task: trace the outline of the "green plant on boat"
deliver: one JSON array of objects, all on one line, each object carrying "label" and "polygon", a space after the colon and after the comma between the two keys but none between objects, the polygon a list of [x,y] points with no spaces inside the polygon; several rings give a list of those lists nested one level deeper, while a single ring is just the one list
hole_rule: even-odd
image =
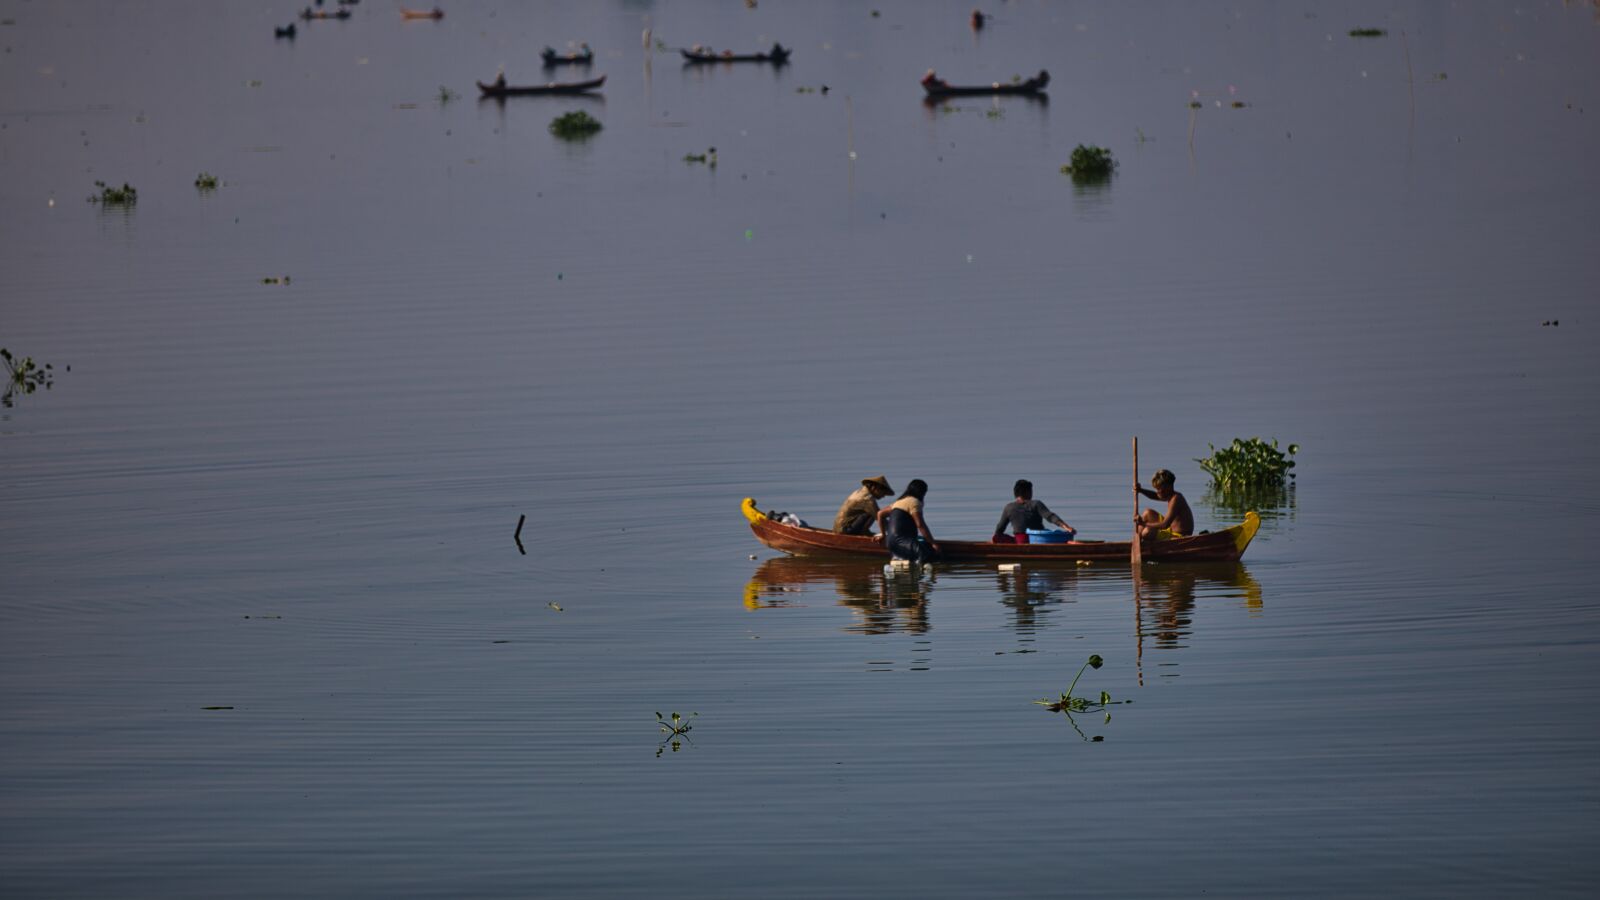
[{"label": "green plant on boat", "polygon": [[53,386],[54,368],[50,363],[38,364],[30,357],[14,357],[7,348],[0,348],[0,359],[7,371],[5,388],[0,401],[7,408],[14,406],[14,396],[18,394],[32,394],[41,387],[47,390]]},{"label": "green plant on boat", "polygon": [[558,137],[568,140],[584,140],[603,128],[602,124],[584,111],[578,110],[559,116],[550,122],[549,130]]},{"label": "green plant on boat", "polygon": [[692,728],[691,719],[697,717],[698,712],[691,712],[686,718],[675,712],[670,713],[670,717],[665,717],[658,711],[656,715],[659,729],[665,735],[657,749],[656,756],[661,756],[664,750],[670,747],[673,752],[678,752],[683,742],[688,740],[688,733]]},{"label": "green plant on boat", "polygon": [[1127,704],[1133,701],[1114,701],[1108,692],[1101,691],[1097,700],[1075,696],[1073,692],[1084,671],[1089,668],[1100,669],[1104,660],[1098,655],[1090,655],[1066,690],[1058,699],[1044,698],[1033,702],[1037,705],[1041,705],[1053,712],[1060,712],[1066,715],[1069,721],[1085,741],[1100,742],[1103,738],[1099,736],[1091,738],[1084,735],[1073,718],[1073,714],[1104,713],[1104,722],[1110,722],[1109,706]]},{"label": "green plant on boat", "polygon": [[1367,27],[1350,29],[1349,36],[1359,38],[1371,38],[1386,36],[1386,30],[1381,28]]},{"label": "green plant on boat", "polygon": [[717,167],[717,153],[715,147],[710,147],[705,153],[699,154],[686,154],[683,159],[684,162],[690,164],[704,164],[711,168]]},{"label": "green plant on boat", "polygon": [[206,172],[202,172],[195,178],[194,185],[200,192],[208,192],[216,190],[220,184],[220,179],[216,176]]},{"label": "green plant on boat", "polygon": [[1068,164],[1061,167],[1061,173],[1069,175],[1077,182],[1102,180],[1109,177],[1118,165],[1108,148],[1079,144],[1073,150]]},{"label": "green plant on boat", "polygon": [[1220,449],[1213,445],[1208,445],[1212,452],[1209,456],[1195,460],[1211,478],[1213,486],[1220,492],[1228,493],[1279,488],[1283,488],[1294,475],[1290,471],[1296,464],[1290,457],[1298,453],[1299,445],[1291,443],[1284,449],[1279,449],[1279,442],[1275,439],[1269,444],[1256,436],[1248,440],[1236,439],[1229,445]]},{"label": "green plant on boat", "polygon": [[132,185],[125,182],[120,188],[109,186],[103,181],[96,181],[95,186],[100,189],[100,193],[87,198],[90,203],[99,203],[105,206],[134,206],[137,201],[137,191]]}]

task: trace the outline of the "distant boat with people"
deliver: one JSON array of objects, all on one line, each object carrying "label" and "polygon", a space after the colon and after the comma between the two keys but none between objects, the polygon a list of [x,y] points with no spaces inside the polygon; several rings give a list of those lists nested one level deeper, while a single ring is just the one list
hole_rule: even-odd
[{"label": "distant boat with people", "polygon": [[1044,91],[1050,80],[1049,72],[1042,69],[1034,77],[1007,82],[998,82],[982,85],[952,85],[940,78],[930,69],[922,78],[921,83],[929,97],[937,97],[962,95],[1037,95]]},{"label": "distant boat with people", "polygon": [[689,48],[680,48],[680,52],[687,62],[693,64],[744,62],[765,62],[777,65],[782,65],[787,63],[792,52],[792,48],[786,48],[775,42],[769,51],[739,54],[727,50],[719,52],[699,44]]},{"label": "distant boat with people", "polygon": [[545,67],[552,67],[560,65],[592,65],[595,56],[594,52],[587,43],[582,43],[578,50],[566,53],[560,53],[547,45],[541,52],[541,57]]}]

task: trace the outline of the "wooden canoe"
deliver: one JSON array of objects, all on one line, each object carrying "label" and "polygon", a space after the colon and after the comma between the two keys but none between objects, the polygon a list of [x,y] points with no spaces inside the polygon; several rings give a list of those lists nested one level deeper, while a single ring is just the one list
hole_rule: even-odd
[{"label": "wooden canoe", "polygon": [[[784,525],[760,510],[752,498],[744,498],[741,509],[757,539],[770,548],[795,555],[808,556],[826,555],[889,558],[888,550],[873,537],[834,534],[831,530]],[[985,541],[938,540],[942,560],[954,562],[1018,562],[1049,560],[1129,561],[1131,542],[1073,542],[1053,544],[1002,544]],[[1251,510],[1242,523],[1223,530],[1185,537],[1146,541],[1143,546],[1144,560],[1163,562],[1238,561],[1259,529],[1260,517]]]},{"label": "wooden canoe", "polygon": [[308,6],[299,13],[300,18],[305,21],[322,20],[347,20],[353,15],[349,9],[342,9],[335,11],[314,10]]},{"label": "wooden canoe", "polygon": [[716,52],[707,48],[697,48],[679,49],[687,63],[698,64],[729,62],[769,62],[775,65],[784,65],[788,60],[793,50],[775,43],[770,51],[745,54],[735,54],[729,51]]},{"label": "wooden canoe", "polygon": [[436,8],[429,10],[418,10],[403,8],[400,11],[403,19],[408,20],[442,20],[444,13],[442,9]]},{"label": "wooden canoe", "polygon": [[585,44],[581,52],[560,53],[548,46],[541,51],[541,56],[544,66],[553,67],[564,64],[577,65],[589,65],[593,63],[595,52]]},{"label": "wooden canoe", "polygon": [[476,82],[483,97],[499,97],[546,94],[579,94],[599,89],[605,82],[606,76],[602,75],[589,81],[563,83],[553,82],[541,85],[521,86]]},{"label": "wooden canoe", "polygon": [[1047,71],[1041,70],[1038,75],[1025,80],[1014,82],[997,82],[985,85],[973,85],[967,86],[951,85],[936,78],[924,78],[922,84],[929,97],[972,95],[1035,95],[1041,93],[1049,83],[1050,78]]}]

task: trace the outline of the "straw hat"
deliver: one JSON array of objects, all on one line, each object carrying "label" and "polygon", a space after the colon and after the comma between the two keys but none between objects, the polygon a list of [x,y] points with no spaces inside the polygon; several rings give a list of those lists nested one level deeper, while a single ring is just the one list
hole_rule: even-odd
[{"label": "straw hat", "polygon": [[861,483],[870,489],[876,489],[886,495],[892,495],[894,491],[885,477],[880,475],[876,477],[862,479]]}]

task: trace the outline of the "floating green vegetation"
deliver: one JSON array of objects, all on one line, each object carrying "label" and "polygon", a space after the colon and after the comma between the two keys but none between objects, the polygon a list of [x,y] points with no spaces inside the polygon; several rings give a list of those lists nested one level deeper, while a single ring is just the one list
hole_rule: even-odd
[{"label": "floating green vegetation", "polygon": [[1211,479],[1215,488],[1222,493],[1242,491],[1282,488],[1293,475],[1290,471],[1296,464],[1290,457],[1298,453],[1299,445],[1290,443],[1286,449],[1279,449],[1279,442],[1275,439],[1269,444],[1256,436],[1248,440],[1236,439],[1229,445],[1219,450],[1215,445],[1208,445],[1212,451],[1211,456],[1195,459]]},{"label": "floating green vegetation", "polygon": [[1198,100],[1191,100],[1188,104],[1189,109],[1198,109],[1202,108],[1203,104]]},{"label": "floating green vegetation", "polygon": [[870,14],[872,18],[877,18],[881,17],[881,13],[878,9],[873,9]]},{"label": "floating green vegetation", "polygon": [[95,181],[95,186],[100,189],[100,193],[87,198],[90,203],[99,203],[105,206],[134,206],[137,201],[137,190],[131,185],[125,182],[120,188],[109,186],[103,181]]},{"label": "floating green vegetation", "polygon": [[584,140],[603,128],[602,124],[584,111],[579,110],[564,114],[551,121],[549,128],[552,134],[567,140]]},{"label": "floating green vegetation", "polygon": [[688,164],[704,164],[711,168],[717,167],[717,152],[715,147],[710,147],[705,153],[697,154],[686,154],[682,160]]},{"label": "floating green vegetation", "polygon": [[440,85],[437,95],[437,100],[441,105],[446,104],[458,98],[460,94],[446,86]]},{"label": "floating green vegetation", "polygon": [[692,711],[687,718],[676,712],[670,713],[670,718],[665,717],[658,711],[656,716],[660,730],[665,736],[656,751],[656,757],[661,756],[664,750],[670,747],[673,752],[677,752],[682,746],[682,742],[688,740],[688,732],[693,729],[690,720],[699,714]]},{"label": "floating green vegetation", "polygon": [[1073,150],[1068,164],[1061,167],[1062,174],[1070,175],[1074,181],[1092,181],[1105,179],[1113,173],[1117,164],[1108,148],[1079,144]]},{"label": "floating green vegetation", "polygon": [[1231,107],[1235,109],[1241,109],[1246,107],[1247,105],[1245,102],[1236,100],[1231,102]]},{"label": "floating green vegetation", "polygon": [[1072,718],[1073,714],[1096,713],[1104,713],[1104,722],[1110,722],[1109,706],[1127,704],[1133,701],[1113,701],[1109,692],[1101,691],[1097,700],[1074,695],[1073,690],[1084,671],[1089,668],[1100,669],[1104,662],[1098,654],[1089,657],[1076,675],[1066,691],[1062,693],[1059,699],[1044,698],[1033,702],[1052,711],[1066,714],[1074,728],[1085,741],[1099,742],[1104,739],[1100,736],[1089,737],[1084,735]]},{"label": "floating green vegetation", "polygon": [[1003,118],[1004,114],[1003,108],[996,107],[986,111],[985,116],[990,119],[998,119]]},{"label": "floating green vegetation", "polygon": [[42,387],[47,390],[53,386],[54,368],[50,363],[38,364],[30,357],[17,358],[12,355],[8,349],[0,347],[0,358],[7,371],[5,388],[0,402],[7,408],[14,406],[14,396],[18,394],[31,394]]},{"label": "floating green vegetation", "polygon": [[216,190],[220,186],[220,181],[218,177],[206,172],[202,172],[195,178],[194,185],[200,192],[208,192]]},{"label": "floating green vegetation", "polygon": [[1385,29],[1368,27],[1363,27],[1349,30],[1349,36],[1359,38],[1373,38],[1385,36],[1387,33]]}]

